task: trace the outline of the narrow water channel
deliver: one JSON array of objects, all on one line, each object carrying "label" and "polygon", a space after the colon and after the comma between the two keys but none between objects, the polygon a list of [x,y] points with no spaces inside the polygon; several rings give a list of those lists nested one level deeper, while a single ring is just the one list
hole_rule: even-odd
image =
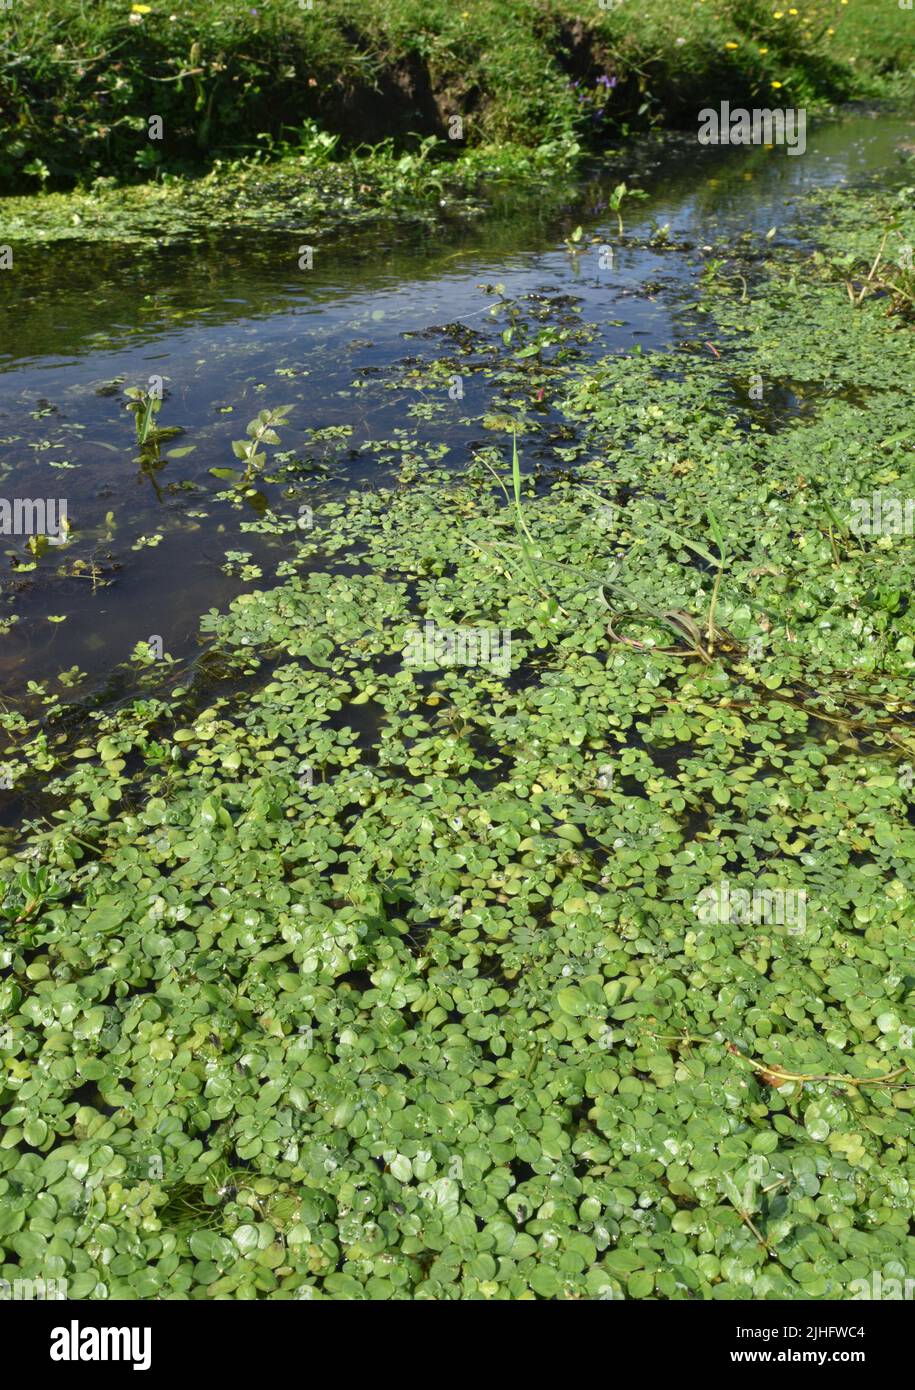
[{"label": "narrow water channel", "polygon": [[[0,613],[0,679],[9,693],[77,665],[76,691],[85,696],[153,633],[176,658],[194,653],[200,614],[258,583],[257,564],[283,540],[244,531],[252,512],[222,499],[213,468],[233,465],[232,442],[263,407],[292,406],[281,446],[288,451],[282,484],[265,488],[267,504],[283,515],[312,511],[354,485],[370,485],[390,472],[404,418],[460,464],[481,440],[480,421],[490,407],[485,384],[469,380],[462,399],[415,390],[448,341],[504,329],[489,316],[494,284],[508,300],[538,295],[566,303],[595,331],[585,350],[592,355],[672,347],[697,336],[691,313],[704,257],[725,254],[744,232],[788,227],[806,190],[848,181],[900,179],[899,144],[912,136],[912,122],[862,113],[813,129],[804,159],[791,158],[784,148],[704,150],[700,167],[694,138],[672,136],[645,142],[589,172],[573,201],[561,207],[497,196],[485,218],[446,221],[434,234],[396,230],[316,249],[312,270],[300,270],[298,238],[285,234],[214,241],[203,246],[133,247],[61,242],[24,251],[14,276],[2,276],[0,312],[0,496],[65,500],[71,540],[35,556],[23,537],[5,537]],[[139,466],[134,423],[124,390],[161,376],[165,395],[159,424],[177,429],[154,466]],[[621,243],[609,194],[622,177],[648,196],[624,205],[625,235]],[[549,402],[541,402],[544,429],[528,457],[541,466],[562,466],[549,430]],[[599,253],[605,241],[615,243],[611,263]],[[227,550],[250,557],[226,564]]]}]

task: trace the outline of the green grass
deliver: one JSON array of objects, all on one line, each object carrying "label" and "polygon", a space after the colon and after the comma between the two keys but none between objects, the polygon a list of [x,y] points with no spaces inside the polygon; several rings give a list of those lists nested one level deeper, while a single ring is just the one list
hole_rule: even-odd
[{"label": "green grass", "polygon": [[[0,110],[6,130],[0,151],[0,188],[10,191],[90,181],[99,175],[138,180],[169,170],[198,170],[218,154],[251,152],[310,120],[351,147],[371,139],[448,134],[450,116],[463,117],[465,147],[511,141],[531,146],[571,137],[600,144],[636,123],[691,121],[707,100],[762,98],[806,104],[903,91],[915,59],[915,28],[910,13],[884,0],[804,0],[796,16],[762,0],[658,0],[643,7],[629,0],[608,11],[572,0],[364,0],[355,13],[349,0],[320,0],[311,11],[270,0],[253,7],[216,0],[155,4],[132,23],[130,0],[57,0],[51,19],[41,0],[21,0],[0,15]],[[164,118],[164,139],[149,140],[147,121],[154,114]]]}]

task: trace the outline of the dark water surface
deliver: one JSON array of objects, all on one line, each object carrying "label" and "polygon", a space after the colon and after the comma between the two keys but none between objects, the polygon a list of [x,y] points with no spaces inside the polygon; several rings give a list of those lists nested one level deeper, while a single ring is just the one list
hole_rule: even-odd
[{"label": "dark water surface", "polygon": [[[387,447],[371,448],[408,427],[449,446],[446,462],[464,463],[473,447],[494,442],[478,423],[491,404],[480,378],[465,378],[465,399],[451,403],[444,386],[431,393],[411,390],[408,375],[455,351],[455,339],[428,329],[457,322],[494,339],[507,322],[487,315],[493,299],[481,286],[500,282],[506,296],[575,296],[582,320],[598,327],[588,353],[674,347],[702,336],[693,308],[705,247],[791,223],[797,198],[813,187],[901,175],[899,143],[914,138],[911,121],[857,114],[808,132],[808,151],[704,148],[691,135],[646,141],[593,171],[568,207],[500,198],[486,217],[428,232],[393,230],[318,249],[312,271],[299,270],[297,236],[222,238],[206,246],[143,248],[61,242],[17,253],[15,270],[0,276],[0,498],[66,498],[72,541],[34,558],[23,537],[4,536],[0,589],[0,690],[11,692],[77,664],[88,676],[74,688],[83,696],[153,633],[176,658],[195,651],[200,613],[224,605],[253,582],[222,571],[226,550],[248,551],[268,567],[287,541],[241,530],[253,513],[216,497],[224,486],[209,469],[235,465],[230,444],[264,406],[293,405],[281,447],[296,453],[285,487],[265,487],[271,507],[291,515],[311,505],[319,526],[322,501],[390,475]],[[142,469],[123,387],[144,386],[153,375],[163,377],[166,395],[159,423],[184,432],[162,446],[162,467]],[[620,246],[608,195],[623,177],[650,196],[624,206],[625,242]],[[570,256],[563,241],[581,223],[586,252]],[[599,267],[598,243],[614,246],[613,268]],[[668,225],[667,246],[647,245],[654,229]],[[527,458],[550,454],[549,430]],[[445,403],[424,419],[423,401]],[[339,431],[316,440],[308,431]]]}]

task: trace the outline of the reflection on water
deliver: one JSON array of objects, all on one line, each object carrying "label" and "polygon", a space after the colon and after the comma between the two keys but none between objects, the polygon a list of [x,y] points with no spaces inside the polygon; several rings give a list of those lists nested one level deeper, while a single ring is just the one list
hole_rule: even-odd
[{"label": "reflection on water", "polygon": [[[453,341],[425,329],[458,322],[492,337],[504,327],[487,316],[493,298],[481,286],[498,283],[509,298],[540,292],[577,297],[582,321],[598,326],[593,354],[673,345],[696,332],[689,314],[702,248],[791,223],[797,197],[813,187],[902,172],[896,144],[911,137],[911,122],[860,115],[810,131],[806,156],[789,159],[784,149],[714,149],[683,135],[642,143],[591,172],[568,207],[499,197],[487,217],[426,232],[392,230],[317,249],[311,272],[298,269],[299,237],[278,235],[221,241],[208,246],[137,249],[63,242],[16,252],[16,271],[0,276],[0,498],[67,499],[73,544],[35,559],[21,537],[5,537],[0,622],[14,612],[21,620],[0,637],[0,670],[6,690],[77,664],[97,682],[141,640],[158,633],[174,656],[193,650],[201,611],[225,604],[252,581],[224,572],[225,550],[251,551],[254,564],[282,542],[240,531],[246,513],[213,498],[222,485],[209,470],[234,464],[230,443],[263,406],[294,405],[282,443],[301,461],[293,489],[269,489],[271,505],[293,512],[305,501],[320,515],[321,502],[345,487],[385,476],[370,446],[408,425],[429,441],[444,441],[462,461],[489,405],[486,382],[468,377],[464,399],[444,402],[428,419],[405,416],[420,397],[403,377],[456,350]],[[163,446],[161,467],[140,469],[133,423],[122,389],[161,376],[166,394],[159,423],[183,431]],[[624,205],[625,241],[620,245],[608,194],[623,177],[649,197]],[[571,256],[562,242],[580,222],[585,252]],[[615,247],[611,266],[599,264],[602,241]],[[664,226],[667,244],[646,244]]]}]

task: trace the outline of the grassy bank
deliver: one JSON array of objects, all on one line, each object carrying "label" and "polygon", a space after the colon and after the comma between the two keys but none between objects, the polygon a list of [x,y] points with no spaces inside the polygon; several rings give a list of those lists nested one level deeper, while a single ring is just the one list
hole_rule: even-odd
[{"label": "grassy bank", "polygon": [[[40,778],[47,813],[25,824],[26,850],[2,863],[4,1112],[0,1156],[0,1277],[67,1278],[69,1297],[850,1299],[874,1275],[911,1270],[913,1025],[911,773],[915,623],[909,597],[911,535],[855,530],[854,499],[912,493],[910,385],[915,356],[897,244],[868,279],[888,218],[902,247],[915,239],[909,195],[883,202],[842,191],[810,206],[823,246],[816,258],[756,235],[713,254],[696,288],[692,346],[578,362],[568,305],[493,300],[490,334],[446,333],[434,372],[401,383],[418,396],[396,439],[371,444],[402,459],[400,484],[328,505],[305,535],[292,523],[274,588],[254,589],[202,625],[213,646],[195,682],[76,715],[50,699],[41,725],[9,709],[0,718],[15,786]],[[415,422],[456,370],[491,385],[490,444],[451,472]],[[415,648],[426,623],[438,634],[511,633],[505,661],[451,662]],[[543,394],[560,405],[565,473],[549,487],[527,467]],[[770,400],[789,391],[798,407],[773,415]]]},{"label": "grassy bank", "polygon": [[[644,5],[628,0],[607,8],[555,0],[365,0],[355,14],[349,0],[317,0],[311,10],[272,0],[254,6],[199,0],[179,6],[130,4],[125,0],[58,0],[51,16],[40,0],[20,0],[0,17],[0,107],[5,134],[0,151],[0,189],[10,192],[90,182],[98,177],[138,180],[205,167],[218,155],[235,157],[270,147],[312,122],[350,147],[386,139],[450,137],[454,116],[464,121],[454,148],[511,141],[529,146],[574,141],[598,145],[634,124],[693,122],[698,108],[721,99],[799,105],[900,91],[915,60],[915,36],[909,13],[881,0],[807,0],[795,7],[762,0],[672,0]],[[149,119],[162,117],[162,139],[150,138]]]}]

